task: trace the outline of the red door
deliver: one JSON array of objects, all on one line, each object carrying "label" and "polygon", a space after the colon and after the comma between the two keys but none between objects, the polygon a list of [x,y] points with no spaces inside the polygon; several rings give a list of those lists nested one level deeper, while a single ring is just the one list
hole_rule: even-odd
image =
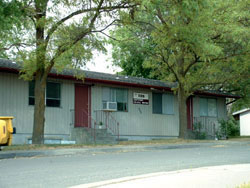
[{"label": "red door", "polygon": [[91,112],[90,107],[90,87],[86,85],[79,84],[75,84],[75,127],[89,127],[89,123],[90,113]]},{"label": "red door", "polygon": [[192,130],[193,128],[193,98],[191,97],[190,96],[187,100],[187,128]]}]

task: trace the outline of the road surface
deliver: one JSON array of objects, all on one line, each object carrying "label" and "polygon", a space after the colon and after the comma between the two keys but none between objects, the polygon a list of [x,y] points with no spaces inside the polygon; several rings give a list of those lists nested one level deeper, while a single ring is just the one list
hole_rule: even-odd
[{"label": "road surface", "polygon": [[82,184],[130,176],[140,175],[144,174],[196,168],[200,167],[235,164],[243,164],[250,163],[250,142],[215,142],[213,143],[201,143],[169,145],[158,145],[143,147],[132,147],[132,149],[128,147],[121,149],[95,150],[86,152],[69,152],[64,154],[53,156],[34,157],[9,159],[0,159],[0,186],[5,188],[12,187],[67,187]]}]

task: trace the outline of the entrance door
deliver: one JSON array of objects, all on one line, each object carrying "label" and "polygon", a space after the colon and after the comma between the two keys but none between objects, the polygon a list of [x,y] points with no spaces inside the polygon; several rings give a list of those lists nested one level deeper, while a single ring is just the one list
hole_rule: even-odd
[{"label": "entrance door", "polygon": [[193,99],[194,98],[190,97],[187,99],[187,104],[186,102],[187,106],[187,128],[192,130],[193,128]]},{"label": "entrance door", "polygon": [[89,127],[90,109],[90,87],[86,85],[79,84],[75,84],[75,127]]}]

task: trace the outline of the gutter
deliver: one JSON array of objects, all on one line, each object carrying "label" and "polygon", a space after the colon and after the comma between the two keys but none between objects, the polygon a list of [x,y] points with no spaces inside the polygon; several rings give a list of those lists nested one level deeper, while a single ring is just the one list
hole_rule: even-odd
[{"label": "gutter", "polygon": [[[106,80],[91,78],[85,77],[84,80],[85,82],[96,83],[110,84],[115,85],[119,85],[131,87],[136,87],[153,89],[165,91],[172,91],[170,87],[158,86],[153,85],[141,84],[127,82],[123,82],[111,80]],[[240,99],[242,97],[240,96],[226,94],[220,93],[222,94],[216,93],[212,93],[204,91],[197,91],[193,93],[196,95],[211,96],[212,96],[228,98]],[[50,73],[49,76],[51,78],[56,78],[69,80],[80,81],[80,80],[71,75],[61,75],[63,74]],[[0,72],[5,72],[19,74],[19,70],[15,68],[12,68],[0,67]]]},{"label": "gutter", "polygon": [[[104,80],[92,78],[85,77],[84,80],[85,82],[96,83],[102,83],[106,84],[119,85],[131,87],[149,88],[157,89],[167,91],[172,91],[171,88],[162,86],[149,85],[145,84],[140,84],[127,82],[123,82],[110,80]],[[49,76],[51,78],[56,78],[70,80],[77,81],[81,81],[73,76],[69,75],[65,75],[53,73],[50,73]],[[19,70],[14,68],[12,68],[0,67],[0,72],[4,72],[11,73],[19,74]]]}]

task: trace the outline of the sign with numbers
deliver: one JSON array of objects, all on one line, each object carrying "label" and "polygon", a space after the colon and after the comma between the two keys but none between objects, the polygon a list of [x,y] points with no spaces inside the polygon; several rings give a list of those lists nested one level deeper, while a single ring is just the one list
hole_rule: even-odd
[{"label": "sign with numbers", "polygon": [[134,93],[133,96],[133,104],[138,104],[149,105],[149,99],[148,94],[142,93]]}]

